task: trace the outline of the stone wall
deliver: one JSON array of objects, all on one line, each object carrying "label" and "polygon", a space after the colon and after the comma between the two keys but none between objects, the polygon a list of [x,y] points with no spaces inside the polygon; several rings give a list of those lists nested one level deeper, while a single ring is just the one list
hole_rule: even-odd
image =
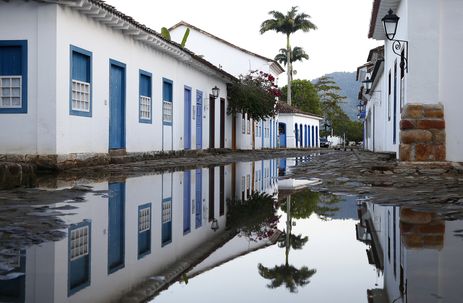
[{"label": "stone wall", "polygon": [[399,157],[401,161],[446,161],[446,137],[445,128],[444,109],[441,104],[426,105],[422,104],[408,104],[404,106],[402,113],[402,118],[400,122],[400,140]]}]

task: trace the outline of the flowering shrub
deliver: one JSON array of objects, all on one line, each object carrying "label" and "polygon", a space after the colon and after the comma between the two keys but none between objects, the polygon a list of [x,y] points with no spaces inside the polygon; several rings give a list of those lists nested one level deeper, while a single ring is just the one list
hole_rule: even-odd
[{"label": "flowering shrub", "polygon": [[235,200],[228,201],[227,227],[236,229],[239,234],[246,237],[251,241],[257,242],[257,241],[271,237],[277,229],[277,225],[279,221],[280,216],[277,215],[278,206],[275,197],[264,193],[253,192],[247,201]]},{"label": "flowering shrub", "polygon": [[281,96],[281,92],[274,82],[275,78],[270,74],[265,73],[261,71],[252,71],[247,75],[239,77],[239,81],[233,84],[229,88],[229,95],[230,97],[228,109],[228,114],[247,113],[253,120],[264,120],[275,115],[275,109],[276,97]]}]

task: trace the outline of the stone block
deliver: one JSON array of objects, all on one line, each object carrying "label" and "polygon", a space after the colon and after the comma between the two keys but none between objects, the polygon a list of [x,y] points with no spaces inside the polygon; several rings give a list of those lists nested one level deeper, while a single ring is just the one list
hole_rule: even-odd
[{"label": "stone block", "polygon": [[431,142],[433,137],[431,132],[427,130],[405,130],[400,132],[400,142],[406,144],[420,143],[424,143]]},{"label": "stone block", "polygon": [[437,144],[439,145],[435,145],[434,148],[435,160],[438,161],[445,161],[446,159],[446,149],[445,144]]},{"label": "stone block", "polygon": [[418,161],[430,161],[435,160],[434,149],[434,145],[430,144],[416,144],[415,149],[415,160]]},{"label": "stone block", "polygon": [[402,119],[400,122],[400,129],[403,130],[412,129],[416,128],[416,120],[406,119]]},{"label": "stone block", "polygon": [[446,134],[445,130],[439,129],[434,129],[431,131],[433,135],[433,142],[436,144],[445,144],[446,140]]},{"label": "stone block", "polygon": [[430,235],[431,234],[443,235],[445,232],[445,223],[443,222],[435,221],[430,224],[428,224],[418,225],[416,228],[419,233]]},{"label": "stone block", "polygon": [[423,105],[421,104],[406,104],[403,109],[402,114],[402,118],[405,119],[418,119],[423,117],[424,116],[424,112]]},{"label": "stone block", "polygon": [[445,129],[445,120],[441,119],[425,119],[421,120],[418,120],[417,123],[417,128],[420,129]]},{"label": "stone block", "polygon": [[444,116],[444,111],[442,106],[435,106],[433,107],[425,107],[424,110],[424,117],[427,118],[443,118]]},{"label": "stone block", "polygon": [[399,157],[401,161],[412,161],[414,157],[413,153],[412,155],[413,150],[412,145],[406,144],[400,144],[399,149]]},{"label": "stone block", "polygon": [[404,223],[415,224],[427,224],[433,221],[433,217],[432,213],[428,212],[420,211],[415,211],[409,208],[401,208],[400,213],[400,221]]}]

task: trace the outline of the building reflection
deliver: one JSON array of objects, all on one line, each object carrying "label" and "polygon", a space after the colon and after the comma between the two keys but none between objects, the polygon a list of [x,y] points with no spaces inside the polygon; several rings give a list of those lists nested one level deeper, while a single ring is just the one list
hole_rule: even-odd
[{"label": "building reflection", "polygon": [[[232,165],[201,168],[185,171],[110,180],[90,184],[96,192],[85,196],[86,202],[79,203],[76,209],[64,210],[65,215],[61,217],[68,225],[67,236],[62,240],[29,247],[23,251],[4,251],[0,253],[12,255],[8,258],[8,268],[1,268],[0,291],[0,302],[106,302],[115,301],[133,287],[167,269],[225,232],[227,224],[227,201],[235,197],[248,199],[253,192],[277,193],[277,160],[237,163]],[[53,206],[62,206],[66,203],[60,203]]]},{"label": "building reflection", "polygon": [[357,239],[369,245],[367,255],[369,262],[373,265],[383,274],[384,288],[380,289],[371,289],[367,291],[368,302],[459,302],[463,296],[463,290],[459,285],[459,279],[463,274],[463,266],[460,261],[461,253],[463,249],[463,242],[454,232],[463,229],[463,220],[444,221],[434,212],[423,210],[416,210],[406,207],[376,205],[368,201],[359,200],[358,207],[359,222],[356,227]]}]

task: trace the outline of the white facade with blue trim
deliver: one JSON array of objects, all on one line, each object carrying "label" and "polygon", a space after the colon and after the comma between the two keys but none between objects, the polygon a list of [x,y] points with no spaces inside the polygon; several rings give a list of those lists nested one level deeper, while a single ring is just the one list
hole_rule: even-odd
[{"label": "white facade with blue trim", "polygon": [[[284,72],[283,68],[275,61],[244,49],[207,32],[191,24],[181,21],[169,29],[172,39],[180,43],[187,28],[191,30],[186,45],[187,48],[202,56],[207,60],[236,77],[247,74],[252,71],[260,71],[272,75],[277,80],[279,75]],[[265,121],[256,121],[247,118],[247,114],[241,115],[236,115],[236,141],[232,145],[237,149],[252,149],[273,148],[277,147],[277,138],[278,116],[269,118]]]},{"label": "white facade with blue trim", "polygon": [[[234,78],[206,61],[170,42],[163,40],[159,35],[98,0],[78,1],[12,1],[0,3],[0,128],[7,131],[0,132],[0,154],[37,155],[55,155],[59,161],[94,154],[107,154],[110,149],[125,149],[128,153],[213,148],[231,148],[231,117],[221,112],[227,107],[226,86]],[[218,99],[210,98],[211,89],[216,86],[221,90]],[[215,129],[214,136],[210,136],[211,129]]]}]

